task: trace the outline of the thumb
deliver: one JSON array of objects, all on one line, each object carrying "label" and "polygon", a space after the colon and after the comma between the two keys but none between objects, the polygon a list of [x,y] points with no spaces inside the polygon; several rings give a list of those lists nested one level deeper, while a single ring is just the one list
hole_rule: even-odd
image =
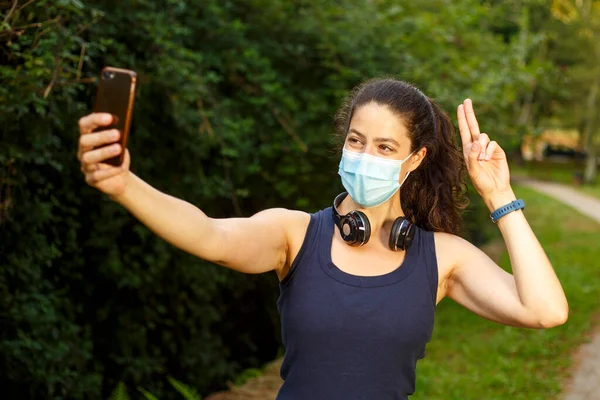
[{"label": "thumb", "polygon": [[478,171],[480,167],[478,160],[479,155],[481,151],[481,146],[479,142],[478,141],[474,141],[471,145],[468,155],[468,157],[467,162],[469,171],[474,172]]},{"label": "thumb", "polygon": [[125,151],[124,160],[121,166],[121,167],[124,171],[128,171],[130,169],[131,157],[129,152],[127,148],[125,148]]}]

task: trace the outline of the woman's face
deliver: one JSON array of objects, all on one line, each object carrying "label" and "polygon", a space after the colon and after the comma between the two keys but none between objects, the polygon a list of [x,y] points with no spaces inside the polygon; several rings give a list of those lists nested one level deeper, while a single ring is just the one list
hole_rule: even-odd
[{"label": "woman's face", "polygon": [[372,102],[359,107],[355,110],[349,127],[344,146],[346,150],[363,153],[364,152],[374,156],[400,160],[406,158],[411,152],[411,142],[408,136],[408,132],[401,118],[397,116],[386,106]]}]

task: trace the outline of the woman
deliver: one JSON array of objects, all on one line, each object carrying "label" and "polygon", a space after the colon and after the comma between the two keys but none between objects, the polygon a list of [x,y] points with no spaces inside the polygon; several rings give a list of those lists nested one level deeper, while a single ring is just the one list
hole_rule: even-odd
[{"label": "woman", "polygon": [[[122,167],[112,167],[101,162],[124,151],[115,144],[96,149],[92,148],[116,142],[118,131],[90,132],[111,122],[110,115],[90,114],[79,121],[81,136],[78,154],[87,183],[110,196],[166,241],[194,255],[241,272],[260,273],[275,270],[280,280],[281,295],[278,303],[286,352],[281,371],[284,382],[277,399],[407,399],[415,390],[415,366],[431,336],[436,305],[446,295],[484,318],[506,325],[531,328],[548,328],[565,323],[569,311],[565,295],[550,263],[530,227],[510,185],[505,151],[486,134],[480,132],[470,99],[457,107],[463,153],[456,146],[452,123],[434,102],[412,85],[392,79],[371,80],[355,89],[339,112],[337,122],[344,143],[339,172],[346,191],[335,199],[334,206],[313,214],[283,209],[268,209],[248,218],[212,219],[193,205],[155,190],[129,171],[130,158],[127,149]],[[513,275],[505,272],[478,248],[457,236],[464,202],[464,157],[469,176],[488,207],[503,236],[512,262]]]}]

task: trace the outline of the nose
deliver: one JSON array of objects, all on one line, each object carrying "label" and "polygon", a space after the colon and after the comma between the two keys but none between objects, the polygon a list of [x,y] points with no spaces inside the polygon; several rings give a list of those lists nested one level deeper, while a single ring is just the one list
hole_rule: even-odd
[{"label": "nose", "polygon": [[373,156],[377,156],[376,149],[377,151],[377,145],[374,143],[367,143],[367,144],[364,148],[364,153],[366,153]]}]

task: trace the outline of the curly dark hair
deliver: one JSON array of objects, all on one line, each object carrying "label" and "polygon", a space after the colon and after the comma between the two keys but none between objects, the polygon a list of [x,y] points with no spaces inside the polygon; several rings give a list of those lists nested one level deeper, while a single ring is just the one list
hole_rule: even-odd
[{"label": "curly dark hair", "polygon": [[466,178],[466,167],[463,155],[457,143],[454,126],[448,116],[435,101],[425,95],[413,85],[402,81],[390,78],[380,78],[367,81],[355,88],[345,100],[335,117],[336,136],[344,143],[354,111],[361,106],[372,102],[389,107],[405,124],[412,144],[411,151],[415,151],[423,147],[427,148],[427,153],[421,165],[407,177],[401,188],[401,204],[407,218],[421,228],[431,231],[439,231],[458,234],[462,227],[462,212],[468,205]]}]

